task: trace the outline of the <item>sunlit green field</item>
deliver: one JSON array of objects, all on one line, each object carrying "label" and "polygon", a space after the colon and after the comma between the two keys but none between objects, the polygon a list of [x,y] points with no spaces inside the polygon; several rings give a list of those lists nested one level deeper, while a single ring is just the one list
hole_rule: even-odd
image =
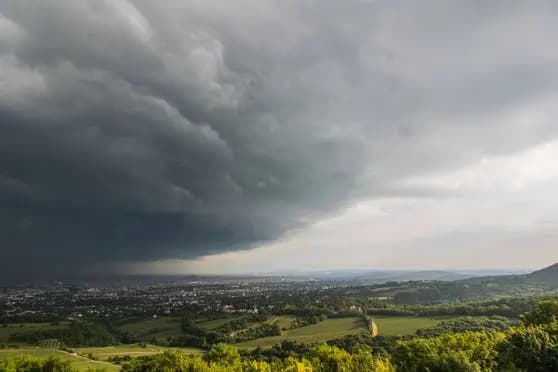
[{"label": "sunlit green field", "polygon": [[373,316],[372,318],[378,328],[378,334],[381,335],[393,336],[414,335],[419,328],[426,328],[435,326],[445,320],[451,319],[451,317],[411,317],[389,316]]},{"label": "sunlit green field", "polygon": [[37,348],[21,348],[19,349],[0,349],[0,359],[4,359],[16,355],[29,355],[38,358],[45,359],[53,355],[71,362],[72,367],[78,369],[79,371],[83,371],[99,369],[104,370],[107,372],[112,372],[119,371],[120,367],[113,364],[101,361],[93,361],[86,358],[75,355],[58,350]]},{"label": "sunlit green field", "polygon": [[136,344],[132,345],[122,345],[103,347],[93,347],[75,348],[74,351],[85,356],[91,354],[96,360],[106,361],[111,357],[128,355],[133,358],[136,357],[153,355],[168,350],[178,350],[188,354],[199,354],[203,352],[203,350],[195,348],[174,348],[162,347],[154,345],[148,345],[144,347]]},{"label": "sunlit green field", "polygon": [[180,318],[176,317],[159,317],[159,318],[136,321],[121,324],[117,328],[121,331],[126,332],[133,336],[137,337],[138,339],[145,340],[155,339],[159,341],[166,340],[167,337],[180,336],[182,332],[180,324]]},{"label": "sunlit green field", "polygon": [[[231,316],[215,319],[198,321],[197,324],[198,327],[208,330],[212,330],[220,327],[232,321],[248,317],[245,315],[238,316],[236,315],[231,315]],[[296,319],[296,316],[286,315],[280,316],[270,316],[266,322],[269,323],[273,323],[277,322],[280,328],[289,328]],[[246,328],[256,327],[261,323],[255,322],[247,324]]]},{"label": "sunlit green field", "polygon": [[209,330],[211,330],[219,327],[234,320],[236,320],[241,318],[244,316],[226,316],[228,317],[217,318],[219,319],[205,320],[199,321],[196,323],[198,327]]},{"label": "sunlit green field", "polygon": [[265,337],[236,344],[237,346],[249,348],[258,347],[269,347],[284,340],[291,340],[301,342],[322,342],[351,334],[357,334],[366,330],[363,321],[357,317],[349,317],[351,318],[328,319],[315,324],[289,330],[282,331],[281,336],[275,336]]},{"label": "sunlit green field", "polygon": [[293,323],[296,319],[296,317],[295,316],[287,315],[282,315],[284,316],[275,317],[271,319],[271,323],[277,321],[277,323],[282,330],[285,329],[289,329]]}]

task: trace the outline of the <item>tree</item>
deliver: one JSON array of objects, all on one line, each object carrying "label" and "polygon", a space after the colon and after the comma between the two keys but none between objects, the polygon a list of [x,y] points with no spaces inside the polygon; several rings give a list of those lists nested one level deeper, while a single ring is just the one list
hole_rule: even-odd
[{"label": "tree", "polygon": [[531,311],[521,316],[522,323],[528,326],[531,325],[537,325],[548,324],[558,322],[558,301],[544,301],[540,303]]},{"label": "tree", "polygon": [[501,333],[479,332],[466,332],[457,334],[445,334],[441,336],[427,339],[419,338],[401,342],[395,347],[392,355],[394,363],[398,369],[411,372],[416,371],[453,371],[457,372],[482,371],[490,371],[496,368],[496,343],[504,337]]},{"label": "tree", "polygon": [[71,367],[71,363],[67,360],[63,360],[55,356],[51,356],[47,359],[43,360],[29,356],[16,356],[4,360],[0,360],[0,371],[3,372],[73,372],[76,370]]},{"label": "tree", "polygon": [[233,366],[238,364],[240,361],[240,356],[239,352],[237,348],[231,345],[223,343],[219,343],[212,346],[210,350],[206,353],[205,358],[208,362]]},{"label": "tree", "polygon": [[509,331],[505,340],[498,347],[499,352],[498,363],[503,370],[509,370],[544,371],[554,371],[558,370],[558,344],[556,338],[552,333],[556,333],[556,329],[550,333],[546,326],[539,325],[535,326],[524,326],[518,327]]}]

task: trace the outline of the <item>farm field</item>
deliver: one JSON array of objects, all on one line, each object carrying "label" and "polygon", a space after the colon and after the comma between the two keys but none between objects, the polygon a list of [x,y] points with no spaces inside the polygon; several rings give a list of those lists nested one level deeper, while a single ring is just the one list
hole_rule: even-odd
[{"label": "farm field", "polygon": [[91,354],[96,360],[106,361],[111,357],[128,355],[133,358],[136,357],[153,355],[168,350],[177,350],[189,354],[198,354],[203,352],[203,350],[195,348],[174,348],[162,347],[154,345],[148,345],[144,347],[136,344],[131,345],[122,345],[103,347],[93,347],[75,348],[74,351],[85,356]]},{"label": "farm field", "polygon": [[442,321],[451,319],[453,318],[448,316],[428,317],[413,317],[391,316],[373,316],[372,318],[378,328],[378,335],[395,336],[414,335],[417,329],[422,328],[434,327]]},{"label": "farm field", "polygon": [[120,370],[119,366],[107,362],[99,361],[93,361],[83,357],[62,351],[52,349],[34,348],[21,348],[19,349],[0,349],[0,359],[4,359],[16,355],[26,355],[38,358],[45,359],[53,355],[54,355],[62,359],[69,360],[73,368],[76,368],[79,372],[98,369],[103,369],[107,372],[115,372]]},{"label": "farm field", "polygon": [[281,336],[275,336],[265,337],[236,344],[236,346],[246,348],[265,347],[269,347],[284,340],[290,340],[302,342],[322,342],[351,334],[357,334],[366,330],[362,320],[357,317],[352,317],[348,318],[327,319],[317,324],[302,327],[283,331]]},{"label": "farm field", "polygon": [[203,329],[210,330],[215,329],[228,323],[234,320],[240,319],[244,317],[245,316],[226,316],[228,317],[224,317],[216,319],[199,321],[195,324],[199,327]]},{"label": "farm field", "polygon": [[153,339],[159,342],[166,340],[167,337],[178,336],[182,334],[180,322],[182,321],[177,317],[159,317],[157,318],[123,323],[116,327],[119,330],[127,333],[141,340],[149,340]]},{"label": "farm field", "polygon": [[273,322],[277,321],[279,326],[282,330],[284,329],[288,329],[296,319],[296,316],[287,315],[283,315],[272,319],[272,323]]}]

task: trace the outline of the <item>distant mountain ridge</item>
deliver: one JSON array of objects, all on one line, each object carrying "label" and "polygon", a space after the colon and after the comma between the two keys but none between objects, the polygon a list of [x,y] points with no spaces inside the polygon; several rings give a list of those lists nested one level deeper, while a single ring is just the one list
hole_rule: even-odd
[{"label": "distant mountain ridge", "polygon": [[526,293],[538,294],[548,291],[553,291],[558,289],[558,262],[552,265],[526,274],[491,276],[481,276],[455,281],[467,288],[467,291],[472,293],[476,292],[481,293],[486,296],[491,295],[513,294]]},{"label": "distant mountain ridge", "polygon": [[554,264],[526,275],[529,279],[541,282],[558,287],[558,263]]}]

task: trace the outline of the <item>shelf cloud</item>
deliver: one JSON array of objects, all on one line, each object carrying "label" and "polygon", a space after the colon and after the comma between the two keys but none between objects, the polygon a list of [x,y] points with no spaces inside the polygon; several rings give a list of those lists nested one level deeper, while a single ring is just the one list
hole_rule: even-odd
[{"label": "shelf cloud", "polygon": [[490,155],[513,153],[557,137],[555,118],[558,81],[558,48],[553,41],[558,33],[558,8],[549,2],[456,2],[240,0],[236,1],[50,1],[4,0],[0,5],[0,270],[71,272],[93,265],[192,258],[253,247],[341,211],[359,201],[388,196],[448,198],[447,189],[405,181],[428,173],[456,169]]}]

